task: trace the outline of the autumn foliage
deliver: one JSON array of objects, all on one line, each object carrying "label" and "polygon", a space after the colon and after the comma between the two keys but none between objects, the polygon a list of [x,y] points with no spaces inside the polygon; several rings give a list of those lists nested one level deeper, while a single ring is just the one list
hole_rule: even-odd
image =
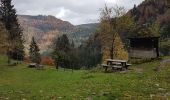
[{"label": "autumn foliage", "polygon": [[105,59],[117,59],[128,60],[128,53],[125,47],[125,45],[120,36],[120,35],[124,33],[123,29],[124,30],[129,29],[133,24],[133,18],[132,20],[131,16],[124,16],[125,14],[126,13],[124,8],[122,7],[109,8],[106,5],[105,7],[101,13],[100,33],[102,44],[103,61],[105,64]]},{"label": "autumn foliage", "polygon": [[50,57],[42,57],[41,60],[42,60],[42,64],[45,65],[54,65],[54,60]]},{"label": "autumn foliage", "polygon": [[[48,65],[53,66],[54,64],[54,62],[52,58],[50,57],[41,57],[41,64],[46,65]],[[30,57],[25,57],[24,62],[27,63],[31,63],[30,59],[28,58]]]}]

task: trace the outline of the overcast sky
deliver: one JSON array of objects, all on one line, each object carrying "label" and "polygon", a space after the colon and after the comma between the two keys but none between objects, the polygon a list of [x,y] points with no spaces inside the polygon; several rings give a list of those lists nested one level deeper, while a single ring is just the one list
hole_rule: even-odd
[{"label": "overcast sky", "polygon": [[14,4],[18,14],[27,15],[52,15],[63,20],[68,21],[75,25],[81,24],[98,22],[100,14],[100,8],[103,8],[106,2],[107,5],[114,5],[116,4],[120,6],[124,6],[127,9],[133,8],[134,4],[139,4],[144,0],[13,0],[13,4]]}]

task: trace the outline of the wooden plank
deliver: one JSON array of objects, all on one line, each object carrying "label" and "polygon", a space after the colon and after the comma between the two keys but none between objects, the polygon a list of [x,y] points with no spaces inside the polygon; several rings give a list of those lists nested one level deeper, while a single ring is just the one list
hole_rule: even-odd
[{"label": "wooden plank", "polygon": [[157,57],[157,53],[155,49],[148,50],[142,49],[144,50],[140,49],[141,50],[134,48],[131,49],[129,54],[131,58],[142,58],[140,59],[145,58],[156,58]]},{"label": "wooden plank", "polygon": [[126,64],[127,66],[131,66],[133,64]]},{"label": "wooden plank", "polygon": [[113,62],[110,64],[117,65],[122,65],[122,63],[117,62]]},{"label": "wooden plank", "polygon": [[106,59],[106,61],[115,62],[127,62],[127,60],[122,60],[110,59]]},{"label": "wooden plank", "polygon": [[118,66],[115,65],[111,67],[115,68],[124,68],[122,66]]},{"label": "wooden plank", "polygon": [[106,64],[102,64],[103,67],[108,67],[110,66]]}]

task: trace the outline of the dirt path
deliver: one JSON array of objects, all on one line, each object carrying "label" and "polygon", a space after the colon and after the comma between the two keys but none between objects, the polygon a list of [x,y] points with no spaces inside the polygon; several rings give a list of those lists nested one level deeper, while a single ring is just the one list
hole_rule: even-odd
[{"label": "dirt path", "polygon": [[166,63],[170,62],[170,59],[165,59],[160,62],[160,67],[164,67],[165,63]]}]

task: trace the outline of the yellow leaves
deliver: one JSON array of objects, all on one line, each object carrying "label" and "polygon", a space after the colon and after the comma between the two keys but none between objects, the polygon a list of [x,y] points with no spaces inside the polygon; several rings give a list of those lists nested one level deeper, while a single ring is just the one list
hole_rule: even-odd
[{"label": "yellow leaves", "polygon": [[107,46],[103,47],[103,63],[106,63],[105,59],[107,59],[111,58],[111,53],[113,53],[113,58],[116,59],[124,60],[128,60],[129,56],[129,55],[125,48],[124,49],[124,45],[119,35],[117,35],[114,40],[113,45],[113,52],[111,52],[111,48]]},{"label": "yellow leaves", "polygon": [[103,58],[103,62],[105,59],[112,58],[126,60],[128,60],[128,52],[125,50],[124,45],[119,35],[120,34],[124,32],[127,29],[134,24],[133,22],[133,18],[130,16],[124,14],[126,13],[124,8],[123,7],[119,7],[117,6],[112,8],[108,8],[106,5],[105,7],[101,12],[101,16],[100,21],[101,19],[100,28],[100,35],[102,43]]},{"label": "yellow leaves", "polygon": [[119,35],[118,34],[115,38],[113,45],[113,55],[115,59],[128,60],[128,52],[125,50],[124,45]]},{"label": "yellow leaves", "polygon": [[110,58],[110,48],[109,47],[105,47],[104,49],[103,47],[103,58],[102,59],[103,63],[107,63],[106,59]]}]

